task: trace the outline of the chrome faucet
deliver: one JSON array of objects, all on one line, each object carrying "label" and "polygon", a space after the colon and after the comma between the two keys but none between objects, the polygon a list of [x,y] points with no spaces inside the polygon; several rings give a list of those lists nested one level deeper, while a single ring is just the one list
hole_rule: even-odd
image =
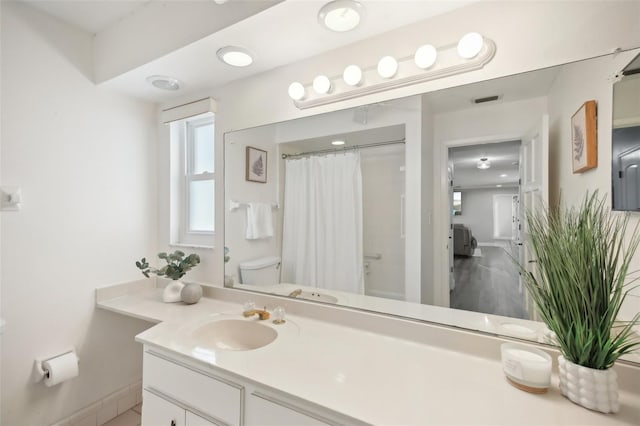
[{"label": "chrome faucet", "polygon": [[266,310],[266,306],[263,310],[255,309],[247,310],[243,312],[243,316],[246,317],[250,317],[254,315],[258,315],[259,320],[268,320],[270,317],[270,313]]},{"label": "chrome faucet", "polygon": [[294,298],[298,297],[302,292],[302,289],[297,289],[293,291],[287,296]]}]

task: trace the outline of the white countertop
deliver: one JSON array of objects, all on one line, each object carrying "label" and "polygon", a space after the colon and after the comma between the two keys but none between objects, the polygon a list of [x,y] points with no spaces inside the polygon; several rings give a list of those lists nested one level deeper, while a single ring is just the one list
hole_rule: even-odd
[{"label": "white countertop", "polygon": [[548,394],[534,395],[520,391],[506,383],[499,360],[484,358],[326,322],[288,315],[289,322],[274,342],[262,348],[246,352],[204,351],[184,331],[218,313],[240,315],[242,308],[239,304],[204,298],[197,305],[167,304],[161,302],[160,290],[149,289],[96,303],[100,308],[161,323],[137,336],[138,341],[163,348],[315,403],[337,412],[372,424],[397,425],[640,425],[640,393],[620,392],[621,411],[614,415],[600,414],[575,405],[561,395],[557,386],[557,376],[552,381],[553,385]]}]

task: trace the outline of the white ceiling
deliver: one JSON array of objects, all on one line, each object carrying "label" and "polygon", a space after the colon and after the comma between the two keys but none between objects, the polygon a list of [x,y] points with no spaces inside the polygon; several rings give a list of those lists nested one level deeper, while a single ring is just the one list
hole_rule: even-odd
[{"label": "white ceiling", "polygon": [[[453,166],[453,174],[454,188],[474,188],[495,187],[500,184],[504,187],[517,186],[519,177],[519,160],[520,141],[506,142],[458,147],[449,148],[449,159]],[[482,170],[477,168],[477,163],[482,156],[488,158],[491,164],[491,168]]]},{"label": "white ceiling", "polygon": [[157,0],[112,0],[108,1],[102,0],[69,0],[65,1],[49,0],[22,0],[30,5],[92,34],[95,34],[107,28],[126,16],[131,14],[151,1]]},{"label": "white ceiling", "polygon": [[[320,26],[317,21],[317,12],[329,0],[286,0],[244,20],[115,78],[101,85],[141,98],[156,102],[164,102],[179,98],[307,58],[404,26],[439,15],[481,0],[431,1],[403,0],[360,0],[366,8],[366,13],[359,27],[349,32],[335,33]],[[84,1],[23,0],[59,18],[93,33],[99,32],[126,16],[145,6],[149,1],[88,0]],[[256,55],[255,64],[246,68],[235,68],[222,63],[217,59],[215,52],[225,45],[239,45],[248,49]],[[175,92],[167,92],[152,88],[144,79],[153,74],[168,75],[183,81],[183,89]],[[245,0],[228,0],[231,3]]]}]

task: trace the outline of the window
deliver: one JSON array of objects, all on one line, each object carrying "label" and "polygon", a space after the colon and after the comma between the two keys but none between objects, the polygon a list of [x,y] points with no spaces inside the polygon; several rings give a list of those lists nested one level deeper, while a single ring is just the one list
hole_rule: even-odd
[{"label": "window", "polygon": [[459,191],[454,191],[453,194],[453,203],[452,201],[453,209],[453,215],[462,215],[462,193]]},{"label": "window", "polygon": [[171,242],[175,245],[183,245],[212,247],[215,233],[215,189],[214,118],[213,114],[209,113],[171,123],[171,149],[172,191],[171,198],[172,206],[171,213],[172,235]]}]

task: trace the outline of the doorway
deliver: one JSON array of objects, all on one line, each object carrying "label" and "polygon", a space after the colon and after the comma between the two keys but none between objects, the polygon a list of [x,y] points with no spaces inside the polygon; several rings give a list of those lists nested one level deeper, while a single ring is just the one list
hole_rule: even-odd
[{"label": "doorway", "polygon": [[451,308],[504,316],[528,319],[524,290],[520,284],[518,270],[513,261],[519,259],[520,197],[520,162],[521,140],[513,140],[504,142],[490,143],[452,147],[448,148],[448,166],[450,170],[451,215],[450,246],[451,255],[450,304]]}]

